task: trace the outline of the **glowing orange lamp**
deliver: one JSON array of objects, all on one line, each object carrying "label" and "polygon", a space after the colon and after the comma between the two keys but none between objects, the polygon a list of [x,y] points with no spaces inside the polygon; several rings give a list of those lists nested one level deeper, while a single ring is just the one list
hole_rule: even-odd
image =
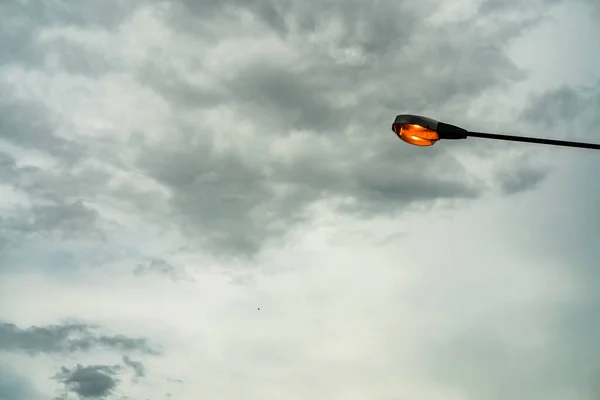
[{"label": "glowing orange lamp", "polygon": [[394,131],[399,138],[407,143],[412,144],[418,146],[430,146],[434,144],[438,139],[439,141],[439,136],[437,132],[419,125],[411,124],[394,124]]},{"label": "glowing orange lamp", "polygon": [[461,139],[466,138],[466,131],[460,128],[451,125],[445,124],[429,118],[413,115],[398,115],[392,126],[392,129],[400,139],[410,144],[418,146],[431,146],[441,139]]},{"label": "glowing orange lamp", "polygon": [[397,116],[392,126],[393,132],[402,140],[410,144],[423,147],[431,146],[441,139],[464,139],[471,137],[532,143],[560,146],[593,149],[600,150],[600,144],[596,144],[566,141],[537,138],[515,136],[468,131],[462,128],[425,117],[414,115],[404,114]]}]

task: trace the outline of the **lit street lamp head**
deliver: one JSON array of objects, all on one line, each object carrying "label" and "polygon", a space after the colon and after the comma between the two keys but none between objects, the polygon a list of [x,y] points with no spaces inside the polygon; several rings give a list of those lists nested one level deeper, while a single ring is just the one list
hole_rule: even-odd
[{"label": "lit street lamp head", "polygon": [[413,115],[398,115],[392,125],[392,129],[400,139],[408,143],[418,146],[431,146],[441,139],[465,139],[467,136],[467,131],[461,128],[451,125],[439,122],[429,118]]},{"label": "lit street lamp head", "polygon": [[439,139],[439,135],[436,133],[438,122],[432,119],[424,117],[409,115],[398,115],[392,127],[392,129],[400,139],[408,143],[418,146],[431,146]]},{"label": "lit street lamp head", "polygon": [[462,128],[420,116],[406,114],[397,116],[392,126],[393,132],[402,140],[410,144],[418,146],[431,146],[441,139],[464,139],[471,137],[500,140],[541,144],[568,147],[584,148],[600,150],[600,144],[594,144],[538,138],[516,136],[468,131]]}]

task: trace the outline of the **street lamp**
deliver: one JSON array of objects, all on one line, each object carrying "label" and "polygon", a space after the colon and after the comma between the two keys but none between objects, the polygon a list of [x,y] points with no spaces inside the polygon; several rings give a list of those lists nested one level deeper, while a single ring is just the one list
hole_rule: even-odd
[{"label": "street lamp", "polygon": [[486,133],[476,132],[471,132],[459,127],[421,116],[411,115],[398,115],[392,125],[392,129],[400,139],[408,143],[418,146],[431,146],[441,139],[464,139],[471,137],[541,144],[592,149],[600,150],[600,144],[596,144],[535,138]]}]

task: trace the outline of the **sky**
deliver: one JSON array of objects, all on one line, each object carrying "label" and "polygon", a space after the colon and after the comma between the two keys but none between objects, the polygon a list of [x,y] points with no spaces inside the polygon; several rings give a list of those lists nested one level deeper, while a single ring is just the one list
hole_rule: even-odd
[{"label": "sky", "polygon": [[40,1],[16,0],[0,2],[0,215],[0,400],[129,400],[256,399],[401,400],[600,399],[600,268],[600,179],[600,152],[473,139],[417,148],[397,140],[390,128],[397,113],[423,115],[474,130],[600,143],[600,9],[597,0],[371,0],[172,0]]}]

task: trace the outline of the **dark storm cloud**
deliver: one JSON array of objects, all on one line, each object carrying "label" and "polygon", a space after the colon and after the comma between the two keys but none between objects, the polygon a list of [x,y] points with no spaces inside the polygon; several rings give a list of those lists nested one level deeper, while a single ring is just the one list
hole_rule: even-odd
[{"label": "dark storm cloud", "polygon": [[116,376],[120,370],[120,366],[96,365],[92,365],[84,366],[79,364],[74,368],[70,369],[63,366],[60,372],[55,375],[54,379],[64,384],[67,391],[75,393],[82,399],[101,399],[105,398],[113,392],[119,383],[119,380]]},{"label": "dark storm cloud", "polygon": [[[505,41],[518,35],[521,30],[535,22],[530,18],[511,20],[496,16],[495,21],[488,21],[491,14],[482,12],[467,21],[453,22],[434,28],[427,23],[430,10],[418,12],[407,6],[408,2],[384,1],[375,6],[360,1],[307,3],[294,1],[276,2],[264,0],[251,2],[174,2],[188,6],[182,18],[205,18],[205,11],[227,10],[235,6],[259,13],[264,7],[280,9],[281,18],[299,29],[298,35],[322,35],[322,41],[333,41],[333,49],[309,42],[301,36],[287,37],[287,43],[294,48],[298,58],[294,63],[282,63],[275,59],[252,59],[237,67],[239,71],[233,78],[220,80],[219,92],[228,94],[222,101],[246,110],[256,118],[266,115],[265,120],[281,123],[277,127],[342,132],[352,123],[367,126],[385,115],[406,110],[436,109],[453,99],[463,104],[468,96],[476,96],[495,85],[508,83],[524,76],[508,58],[504,51]],[[171,81],[183,78],[168,73],[169,65],[161,61],[158,69],[164,72],[144,81],[150,85],[159,85],[166,79]],[[351,51],[361,55],[362,60],[355,64],[339,59],[339,52]],[[211,93],[198,87],[196,108],[205,106],[202,98],[211,99]],[[188,99],[194,83],[180,84],[181,98]],[[326,36],[331,25],[340,26],[341,33],[334,37]],[[317,20],[307,28],[293,22],[307,18]],[[186,26],[173,17],[174,29],[185,32]],[[350,104],[342,105],[348,98],[355,97],[359,98]],[[474,35],[481,37],[481,41],[468,40]],[[171,89],[169,98],[177,97]],[[479,25],[476,21],[485,21],[489,23]],[[197,39],[205,41],[201,33]],[[277,129],[274,134],[284,134]]]},{"label": "dark storm cloud", "polygon": [[0,350],[18,352],[24,352],[32,355],[57,353],[62,354],[80,351],[88,351],[100,348],[105,348],[128,352],[132,351],[147,354],[158,355],[159,351],[148,343],[147,339],[141,338],[134,338],[123,335],[103,335],[95,332],[95,327],[82,324],[71,324],[40,326],[33,326],[24,329],[10,323],[2,322],[0,326]]},{"label": "dark storm cloud", "polygon": [[[447,197],[473,197],[479,192],[477,185],[446,177],[443,173],[423,179],[429,171],[433,172],[443,164],[460,171],[461,166],[440,156],[435,163],[417,157],[409,168],[393,159],[402,157],[402,151],[394,154],[397,147],[380,148],[383,152],[362,154],[359,148],[341,147],[340,153],[333,158],[326,150],[314,148],[312,153],[302,154],[287,161],[263,157],[264,163],[241,159],[234,154],[218,155],[211,151],[208,143],[200,147],[183,146],[169,155],[163,150],[146,152],[142,161],[150,173],[174,191],[173,206],[181,213],[182,223],[206,237],[212,246],[224,251],[253,253],[260,248],[264,240],[285,233],[291,223],[302,220],[306,208],[316,200],[328,198],[345,198],[354,200],[353,210],[362,213],[396,212],[411,201],[424,201]],[[397,144],[391,136],[391,144]]]},{"label": "dark storm cloud", "polygon": [[[169,213],[157,217],[166,223],[174,220],[190,239],[219,254],[253,255],[269,240],[285,240],[285,234],[305,218],[308,209],[321,199],[344,201],[342,210],[364,216],[400,211],[416,202],[428,204],[438,199],[475,198],[484,187],[443,148],[417,149],[401,146],[388,127],[397,113],[430,113],[434,109],[440,118],[457,109],[467,108],[480,94],[523,78],[524,74],[506,56],[504,45],[539,18],[507,16],[482,8],[468,19],[436,26],[430,22],[431,9],[406,1],[387,0],[372,4],[357,0],[312,2],[295,1],[200,1],[174,0],[156,14],[172,28],[173,40],[192,43],[200,50],[237,38],[232,26],[239,26],[244,36],[275,37],[290,55],[287,59],[248,56],[242,46],[236,63],[224,65],[207,80],[211,85],[199,86],[190,77],[215,60],[178,48],[156,49],[157,56],[130,72],[141,83],[172,104],[172,120],[164,141],[156,145],[141,144],[137,167],[170,190]],[[105,191],[111,175],[103,171],[81,170],[65,166],[59,173],[37,170],[19,171],[18,181],[33,198],[74,199],[74,203],[55,202],[52,210],[40,205],[32,210],[44,229],[80,229],[99,217],[78,198],[97,199],[103,196],[120,196],[141,212],[158,200],[153,193],[130,195]],[[44,114],[35,122],[25,113],[29,107],[9,97],[5,107],[9,124],[4,137],[20,146],[40,146],[56,157],[80,165],[84,154],[124,168],[115,152],[100,152],[98,143],[84,142],[78,147],[53,134],[55,121]],[[25,31],[69,20],[73,12],[72,26],[112,32],[133,14],[136,6],[152,3],[131,1],[123,3],[110,2],[100,11],[90,2],[81,2],[72,10],[50,11],[57,3],[45,5],[28,19],[9,5],[5,12],[15,14],[15,33],[33,49],[44,45]],[[80,44],[59,39],[46,43],[68,71],[102,69],[125,68],[117,59],[96,59]],[[183,123],[183,112],[206,112],[216,108],[226,109],[240,118],[217,125],[190,126]],[[240,150],[219,150],[215,138],[225,133],[235,143],[237,126],[245,126],[259,134],[246,138]],[[271,143],[295,140],[294,131],[304,135],[289,155],[274,150]],[[241,19],[250,12],[262,23],[256,24]],[[538,16],[542,2],[527,6]],[[226,25],[211,24],[216,20],[228,21]],[[63,221],[63,212],[72,216]],[[10,119],[14,109],[18,119]]]},{"label": "dark storm cloud", "polygon": [[[267,139],[260,155],[216,152],[211,128],[181,127],[181,135],[172,135],[167,142],[146,150],[138,162],[148,174],[171,189],[174,214],[190,234],[196,231],[209,247],[223,253],[250,254],[260,250],[266,240],[280,238],[302,218],[309,207],[320,199],[348,199],[352,205],[343,209],[366,215],[399,210],[412,203],[448,198],[473,198],[481,192],[482,186],[442,149],[428,149],[426,154],[402,147],[389,131],[389,124],[397,113],[466,105],[475,97],[486,90],[523,78],[524,74],[515,67],[504,52],[504,42],[535,22],[528,18],[512,22],[489,20],[496,11],[482,9],[471,20],[453,23],[435,29],[427,24],[428,13],[410,8],[406,2],[383,2],[375,6],[360,2],[322,2],[310,5],[295,1],[211,2],[177,1],[171,19],[175,30],[205,40],[207,34],[185,22],[234,12],[236,7],[253,13],[298,51],[298,63],[286,63],[265,59],[236,65],[236,74],[213,78],[219,83],[218,91],[200,87],[194,92],[194,84],[169,73],[168,61],[143,78],[160,93],[166,87],[157,81],[162,75],[170,81],[166,97],[193,108],[193,100],[200,110],[210,108],[210,98],[250,116],[263,138],[287,138],[294,129],[305,133],[304,151],[283,158],[270,154]],[[354,65],[337,60],[333,53],[303,40],[301,35],[324,34],[331,23],[337,23],[342,32],[335,40],[335,49],[357,51],[364,60]],[[528,171],[514,171],[514,179],[503,183],[510,192],[529,187],[527,181],[536,178]],[[228,129],[233,137],[237,125],[248,121],[224,121],[220,129]],[[486,40],[470,41],[474,34]],[[488,25],[475,23],[486,20]]]}]

